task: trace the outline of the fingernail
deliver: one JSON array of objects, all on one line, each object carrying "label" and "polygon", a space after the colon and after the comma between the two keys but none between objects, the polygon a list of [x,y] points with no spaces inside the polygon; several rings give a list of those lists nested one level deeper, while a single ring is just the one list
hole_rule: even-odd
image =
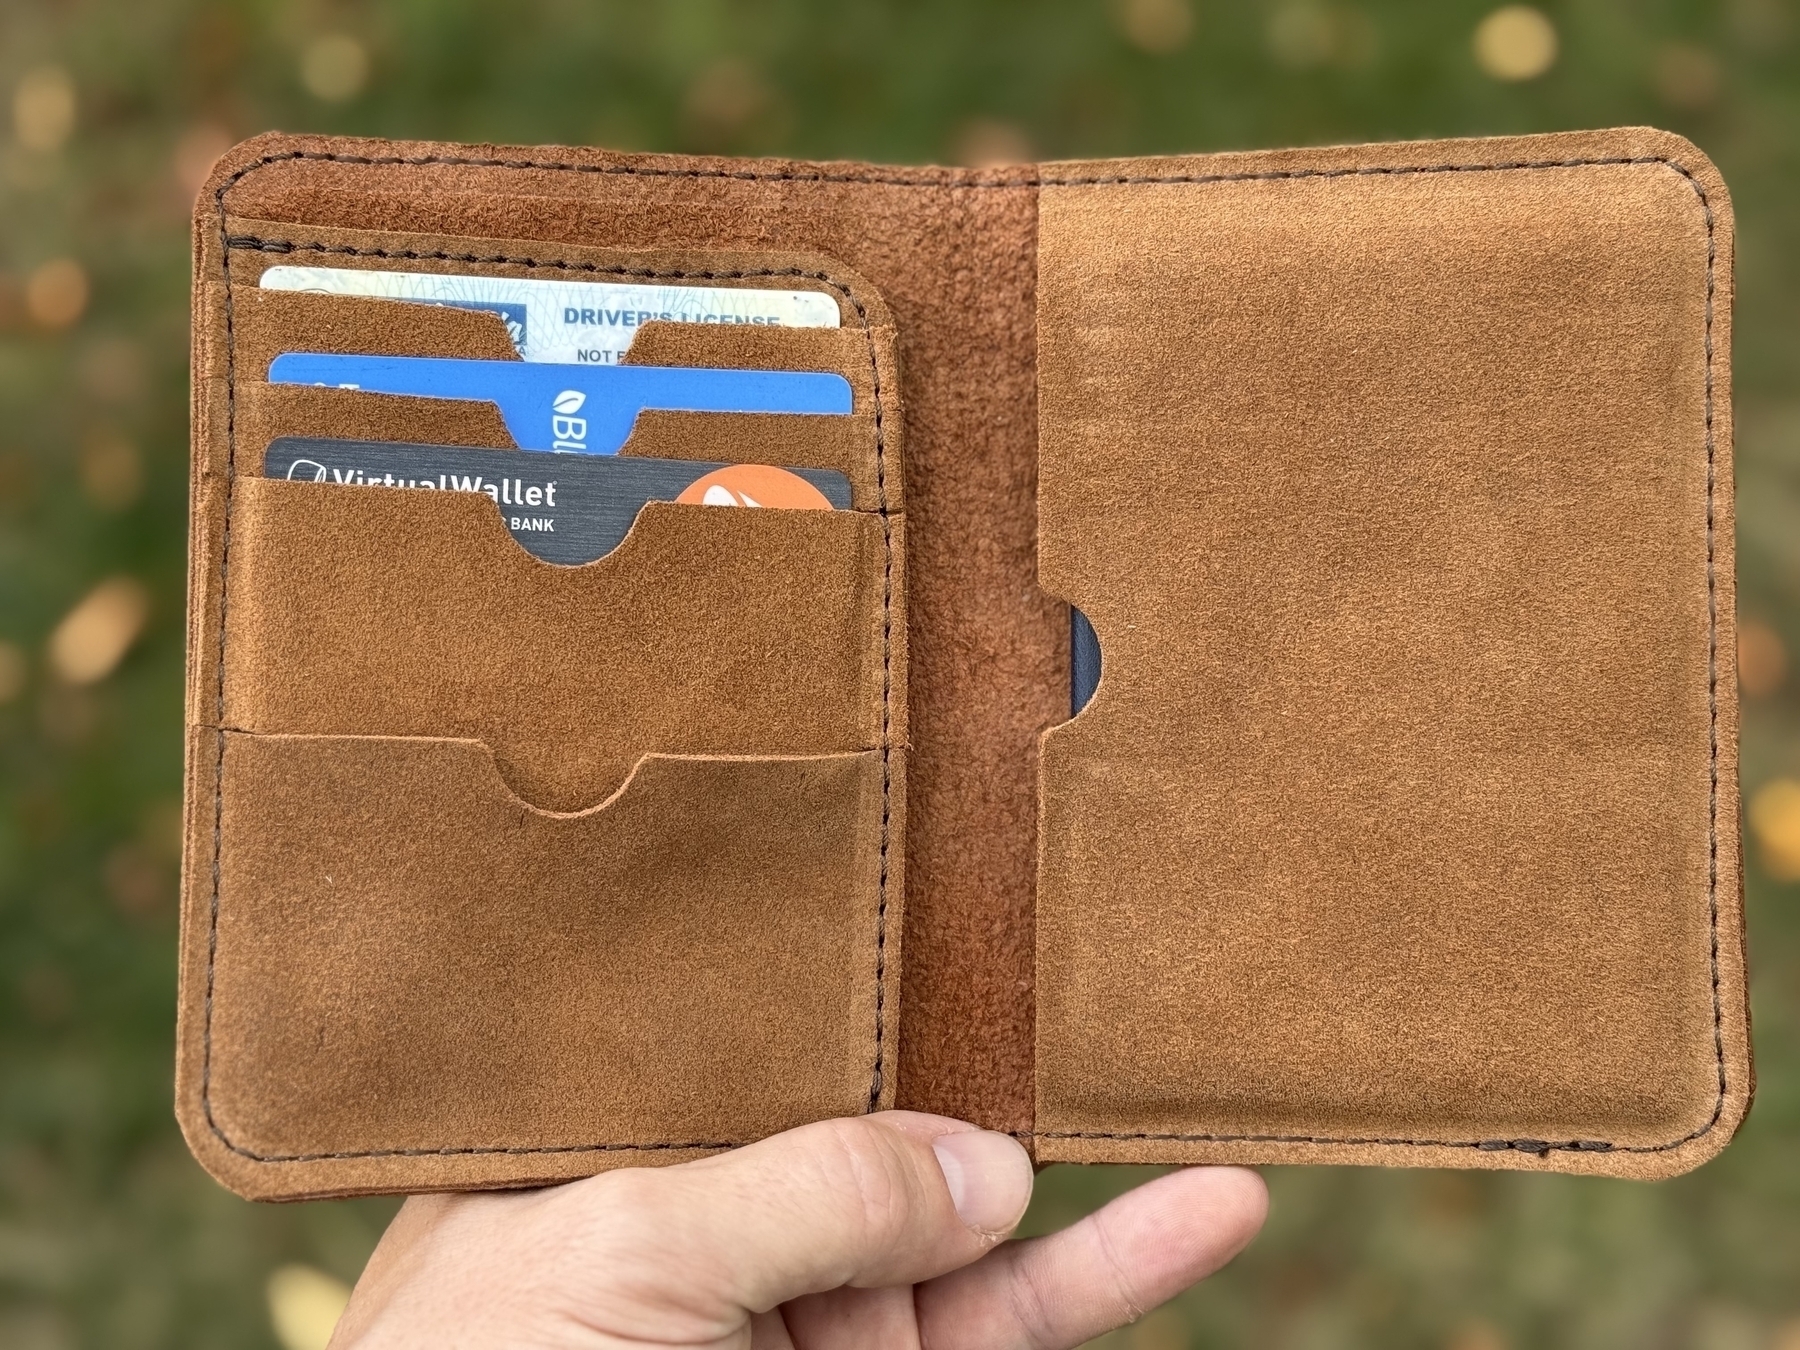
[{"label": "fingernail", "polygon": [[1028,1156],[1019,1143],[1004,1134],[982,1131],[970,1131],[939,1136],[932,1144],[959,1219],[969,1228],[985,1233],[1009,1232],[1022,1218],[1032,1193],[1033,1174]]}]

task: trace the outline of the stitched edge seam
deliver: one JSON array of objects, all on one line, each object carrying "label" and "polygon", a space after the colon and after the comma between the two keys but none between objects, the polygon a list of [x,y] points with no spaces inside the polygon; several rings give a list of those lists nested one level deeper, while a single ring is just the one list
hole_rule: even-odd
[{"label": "stitched edge seam", "polygon": [[601,176],[885,186],[945,191],[968,190],[1024,190],[1050,186],[1142,185],[1422,174],[1665,164],[1692,178],[1665,156],[1649,155],[1452,163],[1412,166],[1355,166],[1182,175],[1103,175],[1047,177],[1033,173],[1013,178],[933,178],[884,173],[781,169],[704,169],[473,156],[369,156],[298,149],[264,156],[234,174],[220,190],[221,194],[251,172],[271,164],[312,161],[376,167],[423,167],[432,165],[565,172]]},{"label": "stitched edge seam", "polygon": [[263,1165],[292,1164],[369,1159],[483,1156],[518,1156],[608,1152],[719,1152],[743,1146],[755,1140],[633,1143],[606,1143],[513,1147],[505,1146],[385,1149],[350,1152],[274,1155],[258,1154],[235,1145],[213,1126],[214,1131],[233,1153]]},{"label": "stitched edge seam", "polygon": [[1652,1151],[1642,1147],[1635,1148],[1601,1140],[1584,1139],[1549,1141],[1529,1138],[1464,1140],[1420,1139],[1373,1136],[1361,1137],[1154,1133],[1124,1135],[1089,1131],[1040,1131],[1029,1137],[1041,1139],[1095,1139],[1158,1142],[1232,1143],[1237,1142],[1343,1146],[1377,1146],[1473,1149],[1484,1152],[1516,1151],[1540,1156],[1555,1151],[1594,1153],[1622,1153]]},{"label": "stitched edge seam", "polygon": [[[1708,595],[1709,809],[1709,953],[1717,1095],[1709,1120],[1682,1137],[1659,1145],[1618,1145],[1603,1141],[1357,1139],[1322,1136],[1232,1135],[1038,1131],[1039,1137],[1186,1142],[1226,1142],[1469,1148],[1485,1151],[1512,1149],[1533,1153],[1561,1150],[1643,1154],[1671,1151],[1707,1135],[1721,1121],[1728,1095],[1718,937],[1718,757],[1716,545],[1715,536],[1716,447],[1714,429],[1713,329],[1716,285],[1715,217],[1704,187],[1687,167],[1662,154],[1424,165],[1368,166],[1177,175],[1101,175],[977,181],[935,180],[865,173],[685,169],[461,156],[365,156],[299,149],[261,157],[236,171],[214,192],[225,256],[227,347],[227,511],[221,546],[221,573],[229,544],[229,506],[233,453],[234,352],[231,337],[230,239],[225,232],[224,194],[250,174],[272,164],[310,160],[372,166],[465,166],[645,177],[856,184],[942,190],[1220,183],[1640,166],[1664,166],[1685,179],[1701,204],[1707,243],[1704,322],[1704,417],[1706,464],[1706,570]],[[209,1079],[213,957],[216,949],[219,826],[216,820],[202,1089],[208,1124],[223,1142],[237,1151],[213,1123],[205,1094]],[[888,836],[887,709],[884,702],[884,804],[882,828],[882,898],[878,908],[877,971],[882,971]],[[223,703],[224,595],[221,589],[219,706]],[[459,255],[397,253],[390,256],[480,261]],[[871,1095],[872,1106],[881,1088],[879,1052]],[[885,543],[890,543],[885,502],[881,500]],[[879,407],[877,403],[878,484],[880,480]],[[318,1155],[318,1157],[392,1156],[371,1154]],[[882,990],[877,982],[878,1015]]]},{"label": "stitched edge seam", "polygon": [[736,279],[785,277],[816,280],[830,286],[854,307],[866,341],[871,371],[877,506],[883,534],[882,711],[881,738],[882,790],[875,938],[875,1035],[868,1110],[876,1110],[883,1087],[885,954],[891,820],[892,573],[893,568],[892,524],[886,489],[884,424],[879,369],[870,316],[863,301],[848,284],[822,271],[787,268],[691,271],[614,267],[554,260],[358,248],[228,235],[223,196],[254,164],[229,180],[216,191],[225,278],[227,421],[226,498],[221,540],[221,576],[214,841],[202,1050],[201,1099],[206,1126],[231,1152],[261,1163],[307,1162],[372,1157],[725,1149],[741,1143],[695,1142],[614,1143],[523,1148],[465,1148],[349,1151],[300,1155],[261,1154],[234,1143],[214,1119],[210,1098],[211,1030],[221,880],[223,765],[227,739],[224,711],[226,608],[231,497],[235,476],[235,351],[230,260],[233,249],[281,253],[308,251],[363,256],[503,263],[605,274],[671,278]]}]

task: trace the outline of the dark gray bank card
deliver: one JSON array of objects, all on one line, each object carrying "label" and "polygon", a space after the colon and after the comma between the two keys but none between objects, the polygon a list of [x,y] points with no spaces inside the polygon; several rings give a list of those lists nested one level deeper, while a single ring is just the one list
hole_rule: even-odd
[{"label": "dark gray bank card", "polygon": [[847,476],[835,470],[718,463],[284,436],[271,443],[264,455],[263,476],[300,481],[419,490],[475,492],[493,499],[511,535],[530,553],[547,562],[574,566],[605,556],[622,541],[646,502],[683,500],[707,505],[848,510],[852,494]]}]

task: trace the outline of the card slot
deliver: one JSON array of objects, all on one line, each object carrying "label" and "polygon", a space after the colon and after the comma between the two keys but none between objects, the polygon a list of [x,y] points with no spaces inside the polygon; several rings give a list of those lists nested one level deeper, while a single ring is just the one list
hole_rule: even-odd
[{"label": "card slot", "polygon": [[358,391],[246,381],[238,384],[235,428],[240,472],[260,476],[264,453],[271,442],[283,435],[508,449],[516,448],[494,403],[378,394]]},{"label": "card slot", "polygon": [[786,327],[770,325],[711,325],[657,320],[640,327],[623,359],[624,364],[654,366],[695,366],[740,369],[824,371],[841,375],[851,384],[857,411],[866,411],[873,398],[880,375],[873,362],[885,352],[872,356],[870,339],[860,325],[831,328]]},{"label": "card slot", "polygon": [[547,812],[516,796],[488,746],[469,739],[196,733],[193,754],[219,761],[216,926],[201,950],[211,949],[202,1039],[183,1037],[182,1117],[191,1141],[216,1174],[247,1195],[349,1192],[372,1168],[382,1188],[423,1188],[460,1153],[493,1157],[485,1185],[545,1182],[610,1166],[668,1161],[868,1107],[875,1061],[893,1048],[877,1031],[876,933],[883,886],[884,768],[880,751],[797,757],[642,757],[611,798],[577,813]]},{"label": "card slot", "polygon": [[853,412],[849,417],[749,416],[652,411],[642,413],[621,453],[674,458],[721,459],[843,469],[851,478],[857,509],[901,511],[904,500],[901,439],[903,422],[897,347],[891,325],[834,329],[704,325],[655,321],[640,329],[625,357],[626,364],[770,370],[826,371],[844,376],[853,390]]},{"label": "card slot", "polygon": [[903,741],[903,713],[891,692],[905,686],[899,577],[885,565],[899,523],[855,511],[749,510],[650,503],[614,552],[582,567],[556,567],[527,554],[508,532],[494,503],[482,494],[365,488],[244,478],[235,487],[232,576],[226,599],[225,724],[252,732],[469,737],[491,745],[508,779],[531,802],[552,809],[579,809],[611,793],[642,754],[812,754],[857,751]]},{"label": "card slot", "polygon": [[[495,404],[245,381],[237,390],[236,439],[244,472],[259,474],[264,451],[275,438],[297,436],[503,449],[517,449]],[[873,474],[866,469],[865,439],[870,433],[865,419],[775,414],[703,414],[649,409],[639,416],[633,435],[619,453],[649,458],[726,463],[758,463],[837,470],[851,479],[854,510],[876,510],[877,492]]]},{"label": "card slot", "polygon": [[851,482],[853,508],[860,511],[878,511],[882,493],[867,452],[873,433],[866,418],[788,414],[699,413],[650,409],[640,413],[620,455],[688,461],[769,464],[783,467],[832,469],[845,474]]},{"label": "card slot", "polygon": [[318,352],[365,355],[432,356],[517,361],[519,356],[500,317],[493,312],[385,299],[259,289],[245,286],[233,289],[231,326],[234,375],[237,381],[265,380],[272,359],[285,352]]},{"label": "card slot", "polygon": [[[893,366],[892,330],[818,329],[684,324],[658,321],[639,329],[625,360],[631,364],[829,372],[842,375],[851,384],[854,410],[848,417],[693,413],[653,410],[641,415],[621,454],[837,469],[850,477],[857,510],[900,509],[897,376],[890,368],[884,385],[880,365]],[[264,416],[250,424],[259,452],[277,434],[304,434],[429,443],[511,446],[514,442],[492,404],[320,389],[312,402],[249,392],[263,380],[274,357],[287,351],[519,359],[499,317],[491,312],[384,299],[244,288],[234,296],[234,351],[240,371],[237,398]],[[322,421],[358,431],[270,430],[316,411]]]}]

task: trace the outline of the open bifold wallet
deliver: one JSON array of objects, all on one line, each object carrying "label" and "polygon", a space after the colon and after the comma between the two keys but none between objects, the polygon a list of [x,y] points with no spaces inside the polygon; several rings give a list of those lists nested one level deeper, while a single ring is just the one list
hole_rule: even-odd
[{"label": "open bifold wallet", "polygon": [[1282,1162],[1497,1167],[1659,1178],[1723,1148],[1751,1098],[1737,819],[1729,345],[1732,213],[1715,168],[1677,136],[1623,131],[951,171],[264,136],[227,154],[198,201],[179,1117],[198,1159],[228,1187],[258,1199],[527,1185],[715,1153],[809,1121],[901,1106],[1014,1133],[1040,1162]]}]

